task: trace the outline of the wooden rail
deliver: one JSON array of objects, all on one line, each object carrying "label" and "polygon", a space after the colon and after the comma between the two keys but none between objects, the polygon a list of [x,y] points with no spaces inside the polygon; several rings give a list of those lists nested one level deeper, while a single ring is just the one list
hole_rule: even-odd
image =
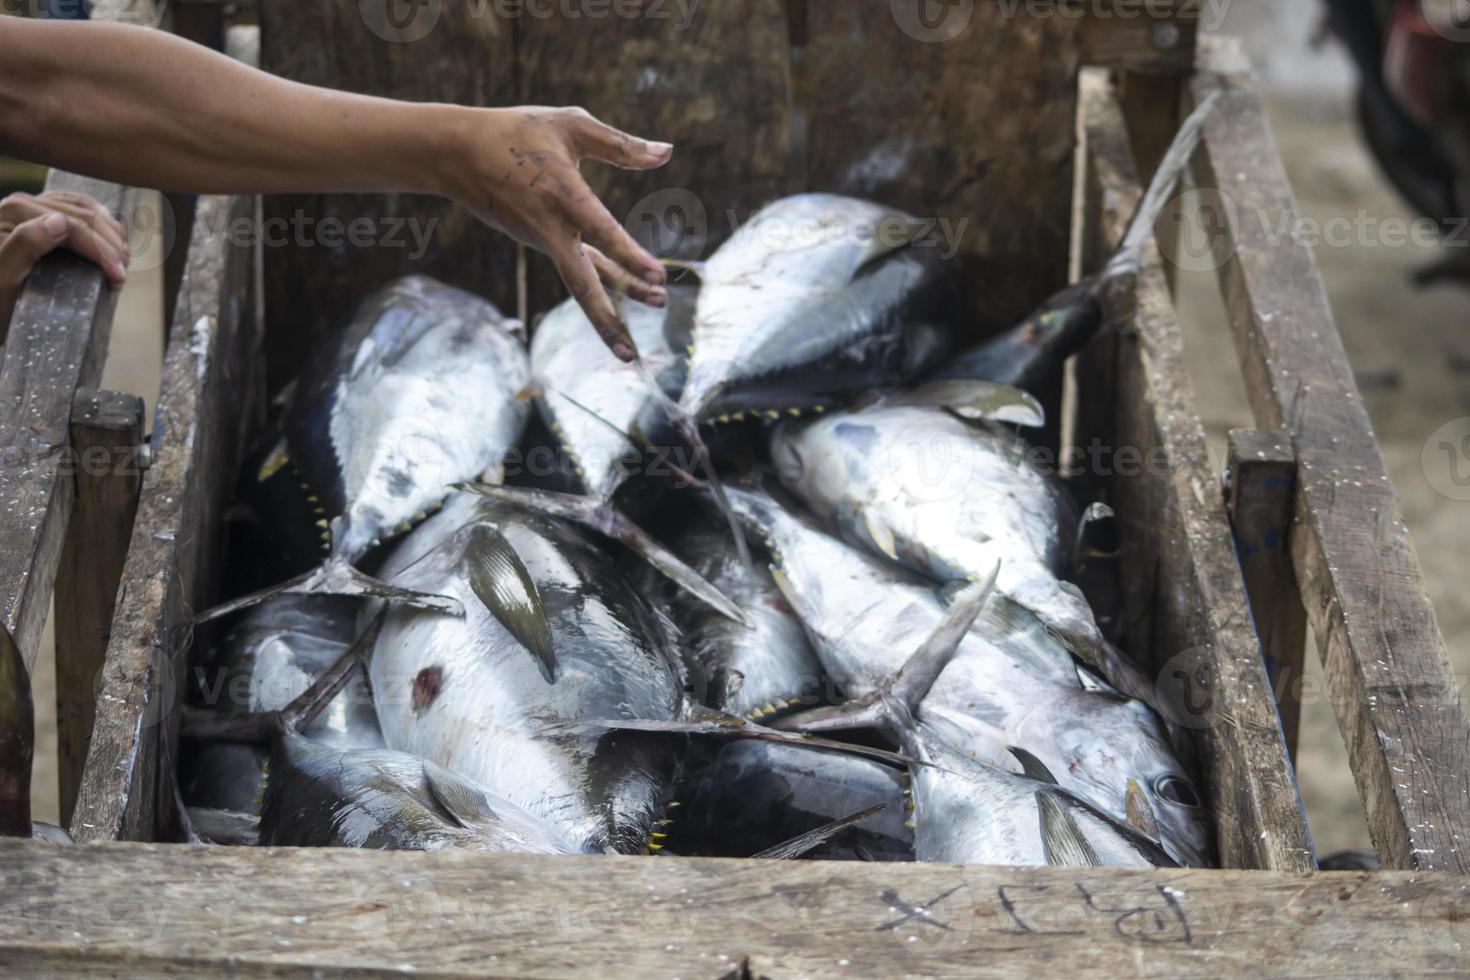
[{"label": "wooden rail", "polygon": [[[1131,484],[1105,493],[1121,521],[1123,547],[1136,553],[1127,566],[1135,570],[1123,587],[1134,594],[1127,606],[1141,616],[1124,627],[1125,647],[1152,659],[1162,692],[1172,696],[1174,720],[1192,733],[1203,760],[1218,826],[1219,855],[1224,866],[1307,872],[1315,867],[1312,848],[1248,604],[1221,497],[1184,364],[1182,342],[1158,251],[1152,249],[1138,278],[1133,311],[1120,311],[1127,326],[1093,344],[1079,373],[1079,445],[1096,436],[1104,444],[1160,456],[1165,466],[1144,466],[1136,476],[1114,476]],[[1107,255],[1120,239],[1142,192],[1116,87],[1104,70],[1087,68],[1081,76],[1080,117],[1090,202],[1084,209],[1084,240],[1095,254]]]},{"label": "wooden rail", "polygon": [[1189,95],[1197,101],[1218,90],[1223,97],[1207,126],[1196,170],[1199,187],[1218,190],[1220,226],[1232,247],[1218,274],[1257,426],[1288,432],[1298,463],[1291,550],[1302,599],[1315,635],[1374,842],[1384,866],[1470,873],[1470,725],[1426,590],[1423,575],[1338,333],[1313,255],[1294,236],[1273,234],[1296,216],[1293,197],[1263,109],[1236,51],[1207,44],[1203,72],[1194,78]]},{"label": "wooden rail", "polygon": [[1411,975],[1462,972],[1470,911],[1470,884],[1456,876],[1405,873],[1293,875],[1263,872],[1018,869],[915,864],[746,861],[595,856],[563,858],[446,852],[428,854],[322,849],[203,848],[174,845],[103,844],[69,848],[0,841],[0,961],[17,974],[102,975],[151,972],[196,976],[411,972],[416,976],[801,977],[906,976],[1071,976]]}]

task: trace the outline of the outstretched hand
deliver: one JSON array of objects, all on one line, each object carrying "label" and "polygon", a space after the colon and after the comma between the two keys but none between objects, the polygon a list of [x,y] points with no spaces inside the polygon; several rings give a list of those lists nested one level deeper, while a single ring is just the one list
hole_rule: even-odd
[{"label": "outstretched hand", "polygon": [[610,289],[656,307],[667,303],[666,273],[661,263],[630,236],[592,191],[577,168],[582,159],[591,158],[627,169],[646,170],[664,166],[672,156],[672,145],[642,140],[610,127],[579,108],[522,108],[473,110],[463,131],[468,150],[469,172],[450,174],[451,195],[486,223],[549,255],[566,285],[606,343],[621,360],[632,361],[637,351],[608,294]]},{"label": "outstretched hand", "polygon": [[104,206],[89,196],[72,192],[52,191],[37,196],[21,193],[13,194],[0,201],[0,337],[7,331],[12,311],[27,277],[42,257],[60,247],[66,247],[99,265],[115,287],[125,282],[129,251],[125,229]]}]

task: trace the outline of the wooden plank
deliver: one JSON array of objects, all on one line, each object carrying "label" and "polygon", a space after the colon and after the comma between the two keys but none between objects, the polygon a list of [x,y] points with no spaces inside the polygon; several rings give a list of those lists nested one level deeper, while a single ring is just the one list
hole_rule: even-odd
[{"label": "wooden plank", "polygon": [[[580,105],[608,123],[640,136],[673,143],[676,151],[668,166],[643,174],[588,162],[582,171],[615,218],[656,254],[692,259],[707,255],[758,207],[795,189],[788,174],[793,145],[791,25],[788,21],[788,0],[746,0],[689,6],[676,3],[648,4],[640,16],[618,16],[618,5],[609,5],[605,16],[591,16],[584,5],[544,4],[545,15],[516,18],[517,102],[536,105]],[[567,296],[549,261],[535,253],[528,268],[530,309],[542,312]]]},{"label": "wooden plank", "polygon": [[1234,247],[1218,272],[1257,426],[1290,432],[1298,461],[1297,509],[1303,533],[1293,535],[1293,560],[1379,857],[1386,867],[1470,872],[1470,723],[1426,592],[1423,574],[1362,402],[1311,252],[1292,235],[1275,232],[1296,219],[1293,197],[1262,106],[1244,73],[1200,75],[1191,88],[1195,101],[1219,90],[1223,98],[1205,128],[1203,150],[1195,161],[1198,186],[1218,191],[1220,227]]},{"label": "wooden plank", "polygon": [[143,399],[135,395],[85,389],[78,391],[71,418],[71,451],[66,474],[76,482],[75,502],[65,540],[55,595],[56,675],[59,800],[62,826],[70,822],[92,732],[99,676],[110,634],[113,611],[132,530],[142,479]]},{"label": "wooden plank", "polygon": [[977,332],[1011,326],[1066,282],[1078,64],[1077,19],[1052,10],[1052,16],[1026,16],[1026,5],[989,2],[940,5],[901,0],[893,4],[809,0],[806,57],[809,81],[799,107],[809,120],[806,143],[808,188],[876,199],[927,219],[944,220],[962,255],[978,263]]},{"label": "wooden plank", "polygon": [[[117,295],[97,266],[66,250],[45,257],[32,272],[14,310],[0,367],[0,535],[0,610],[29,667],[34,663],[50,602],[75,489],[72,479],[61,477],[60,468],[68,443],[72,403],[78,388],[95,387],[100,380]],[[52,170],[46,189],[88,193],[120,215],[130,215],[134,194],[112,185]]]},{"label": "wooden plank", "polygon": [[76,839],[153,839],[158,831],[159,768],[170,732],[176,730],[175,704],[190,638],[187,628],[194,610],[210,600],[208,581],[218,566],[218,528],[233,481],[221,475],[236,471],[243,427],[253,418],[252,406],[260,399],[259,338],[249,299],[252,251],[220,231],[231,221],[248,218],[255,212],[253,197],[201,197],[186,271],[171,332],[152,439],[153,462],[146,474],[101,678],[96,719],[71,831]]},{"label": "wooden plank", "polygon": [[[1131,310],[1118,311],[1125,324],[1112,341],[1113,419],[1094,426],[1104,433],[1106,453],[1088,461],[1104,480],[1119,519],[1126,592],[1121,637],[1124,648],[1150,666],[1176,721],[1195,738],[1216,823],[1222,865],[1300,872],[1315,867],[1310,840],[1240,574],[1223,505],[1183,359],[1181,338],[1157,252],[1151,249],[1139,276]],[[1116,91],[1105,72],[1089,69],[1081,74],[1081,114],[1087,165],[1095,169],[1103,255],[1121,238],[1141,192]],[[1094,410],[1082,397],[1083,413]]]},{"label": "wooden plank", "polygon": [[1287,433],[1279,430],[1232,430],[1229,435],[1226,481],[1228,510],[1257,633],[1260,638],[1289,753],[1295,761],[1300,714],[1307,622],[1291,560],[1296,472],[1296,458]]},{"label": "wooden plank", "polygon": [[64,847],[0,841],[0,955],[13,972],[78,975],[152,972],[195,976],[387,972],[437,976],[753,977],[1103,975],[1181,976],[1426,974],[1464,970],[1470,884],[1452,876],[1348,873],[1311,875],[1187,870],[1029,869],[914,864],[745,861],[597,856],[560,858],[455,852],[399,853],[333,849],[255,849],[116,844]]},{"label": "wooden plank", "polygon": [[1188,2],[1168,3],[1152,1],[1148,4],[1116,4],[1111,7],[1095,3],[1091,5],[1091,15],[1084,18],[1081,28],[1081,60],[1083,64],[1104,66],[1132,73],[1148,75],[1182,75],[1193,71],[1199,24],[1199,6]]},{"label": "wooden plank", "polygon": [[[272,316],[267,357],[272,391],[294,378],[304,357],[325,332],[340,326],[363,297],[396,276],[419,272],[485,295],[506,313],[515,311],[514,244],[447,200],[409,195],[326,194],[265,196],[261,238],[264,246],[265,306]],[[514,106],[514,24],[500,14],[516,5],[492,2],[460,2],[394,6],[346,0],[263,0],[259,5],[262,69],[309,84],[421,102],[447,102],[483,106]],[[401,9],[407,26],[401,33],[365,15],[374,11]],[[369,246],[354,245],[346,233],[355,221],[364,229]]]}]

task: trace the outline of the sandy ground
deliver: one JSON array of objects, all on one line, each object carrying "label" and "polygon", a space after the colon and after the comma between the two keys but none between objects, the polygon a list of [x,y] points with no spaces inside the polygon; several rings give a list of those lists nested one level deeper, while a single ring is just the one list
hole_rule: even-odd
[{"label": "sandy ground", "polygon": [[[1448,287],[1419,291],[1407,283],[1408,269],[1430,257],[1427,250],[1364,239],[1316,251],[1347,348],[1363,381],[1363,394],[1423,561],[1440,622],[1461,676],[1470,675],[1470,599],[1458,586],[1458,564],[1470,548],[1470,504],[1450,500],[1434,490],[1420,460],[1426,440],[1443,422],[1470,415],[1470,338],[1463,332],[1464,290]],[[1223,31],[1242,35],[1261,73],[1276,134],[1304,215],[1319,221],[1362,213],[1372,222],[1414,218],[1384,183],[1359,142],[1347,111],[1350,75],[1341,57],[1330,50],[1314,54],[1305,47],[1314,12],[1311,4],[1274,5],[1265,0],[1235,0]],[[1298,774],[1314,835],[1322,853],[1370,845],[1332,707],[1319,699],[1305,705]],[[1180,311],[1201,411],[1219,456],[1227,429],[1251,424],[1237,372],[1220,368],[1235,363],[1233,347],[1210,279],[1187,276]],[[105,384],[154,399],[160,355],[160,284],[156,272],[135,275],[123,295]],[[49,655],[35,678],[41,730],[35,788],[37,817],[55,819],[54,732]],[[1320,672],[1315,655],[1307,661]]]}]

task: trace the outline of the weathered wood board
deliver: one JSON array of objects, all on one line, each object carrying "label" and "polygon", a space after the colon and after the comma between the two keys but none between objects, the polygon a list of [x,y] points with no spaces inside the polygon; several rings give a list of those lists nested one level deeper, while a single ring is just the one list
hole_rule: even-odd
[{"label": "weathered wood board", "polygon": [[[324,333],[344,324],[361,298],[400,274],[423,273],[483,294],[508,314],[515,312],[515,245],[448,201],[413,195],[322,194],[265,196],[262,235],[268,328],[268,374],[273,391],[293,378],[302,360]],[[514,24],[498,15],[502,4],[462,0],[403,7],[400,28],[368,20],[375,5],[348,0],[300,3],[295,0],[260,0],[262,69],[304,83],[413,101],[493,106],[515,105]],[[347,233],[355,221],[363,231],[355,245]],[[376,4],[379,14],[392,5]]]},{"label": "weathered wood board", "polygon": [[[1221,497],[1183,362],[1181,339],[1157,251],[1152,249],[1138,278],[1131,318],[1085,357],[1079,375],[1079,433],[1089,441],[1087,484],[1100,490],[1119,517],[1126,599],[1121,641],[1124,648],[1152,667],[1161,699],[1198,747],[1216,819],[1221,862],[1226,866],[1305,871],[1315,867],[1310,840],[1242,580]],[[1115,87],[1104,71],[1089,69],[1081,77],[1081,116],[1089,178],[1098,198],[1092,209],[1103,244],[1092,253],[1105,255],[1121,237],[1141,192]],[[1093,437],[1103,452],[1090,451]]]},{"label": "weathered wood board", "polygon": [[[44,258],[31,274],[13,312],[0,369],[0,502],[0,611],[29,668],[34,662],[49,608],[75,492],[75,480],[61,468],[68,455],[72,405],[77,389],[98,385],[108,344],[117,291],[108,284],[100,268],[69,251],[58,251]],[[45,187],[90,194],[121,216],[130,215],[133,194],[114,185],[52,170]]]},{"label": "weathered wood board", "polygon": [[1347,359],[1311,251],[1290,235],[1276,239],[1273,228],[1288,227],[1295,213],[1293,197],[1262,107],[1237,58],[1210,48],[1223,73],[1200,75],[1191,86],[1195,101],[1219,90],[1223,96],[1205,129],[1203,149],[1196,159],[1198,186],[1217,190],[1219,226],[1233,247],[1218,272],[1257,426],[1286,429],[1291,435],[1299,467],[1296,503],[1300,532],[1292,535],[1295,568],[1379,856],[1385,866],[1470,873],[1470,724],[1426,590],[1421,568]]},{"label": "weathered wood board", "polygon": [[1411,975],[1461,972],[1470,953],[1470,882],[1451,876],[1077,869],[1019,869],[910,864],[695,860],[617,857],[554,858],[449,852],[417,854],[324,849],[241,849],[119,844],[67,848],[0,841],[0,958],[12,972],[78,975],[154,972],[195,976],[411,972],[418,976],[631,977],[1072,976]]},{"label": "weathered wood board", "polygon": [[251,406],[260,396],[260,340],[250,303],[252,252],[219,229],[255,214],[253,197],[204,197],[199,200],[189,258],[172,325],[152,438],[153,463],[146,474],[102,673],[98,709],[71,830],[76,839],[152,839],[157,831],[160,766],[165,764],[167,733],[176,729],[175,699],[181,695],[191,616],[207,600],[218,565],[220,521],[237,463],[245,427],[254,420]]},{"label": "weathered wood board", "polygon": [[60,817],[63,825],[70,821],[89,746],[99,691],[97,684],[110,634],[116,599],[130,541],[142,482],[144,403],[140,396],[81,388],[72,407],[71,456],[67,471],[76,484],[76,499],[66,537],[55,591],[57,767]]}]

